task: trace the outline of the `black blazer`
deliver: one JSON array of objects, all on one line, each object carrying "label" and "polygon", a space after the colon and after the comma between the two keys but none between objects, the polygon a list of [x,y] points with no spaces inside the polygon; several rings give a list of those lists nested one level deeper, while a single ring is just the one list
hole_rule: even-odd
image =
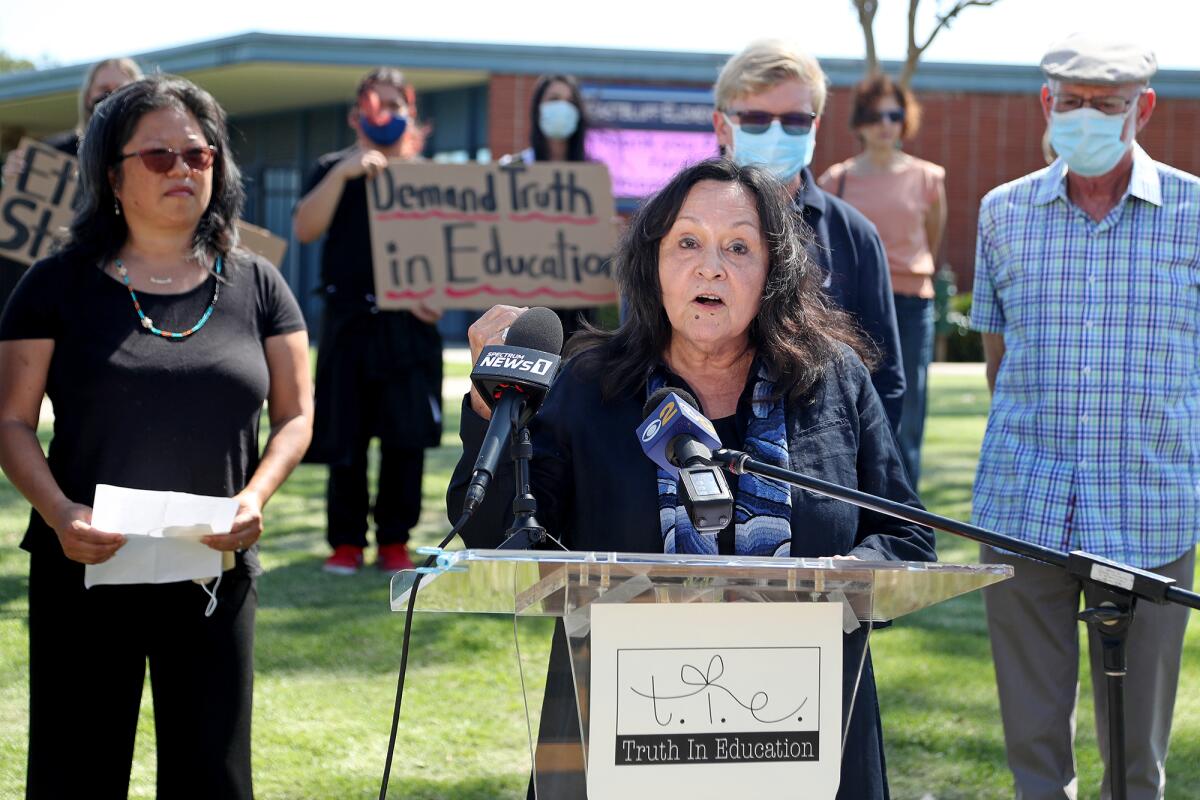
[{"label": "black blazer", "polygon": [[814,181],[810,169],[804,168],[801,188],[794,199],[796,209],[815,236],[808,253],[826,272],[829,278],[826,289],[837,305],[852,315],[880,350],[880,362],[872,376],[873,384],[882,402],[893,430],[898,430],[906,386],[901,357],[900,342],[891,279],[884,248],[874,225],[854,207],[820,188]]},{"label": "black blazer", "polygon": [[[568,362],[530,426],[535,447],[531,478],[540,522],[571,550],[663,552],[657,506],[656,467],[642,452],[635,431],[642,419],[645,390],[604,403],[597,382],[582,374],[577,362]],[[845,347],[842,360],[827,366],[823,380],[808,403],[792,404],[786,415],[791,469],[920,508],[898,455],[893,433],[865,366]],[[851,554],[866,560],[935,561],[933,533],[928,529],[793,488],[791,555],[814,557]],[[866,625],[843,639],[843,728],[848,738],[841,765],[840,800],[886,800],[889,796],[877,698]],[[579,725],[573,697],[568,652],[560,624],[553,643],[538,741],[577,742]],[[482,548],[497,546],[511,522],[513,472],[507,463],[498,470],[487,496],[461,535],[469,547]],[[461,428],[464,453],[452,476],[447,495],[449,518],[457,521],[475,460],[488,425],[464,399]],[[582,786],[562,789],[559,796],[573,800],[584,797]]]},{"label": "black blazer", "polygon": [[[603,402],[598,382],[580,374],[576,361],[568,361],[530,427],[535,453],[531,476],[540,522],[570,549],[627,552],[662,552],[663,543],[659,524],[655,465],[643,454],[635,430],[641,422],[645,391]],[[786,411],[790,465],[793,470],[920,508],[920,503],[905,474],[889,424],[865,367],[846,347],[841,361],[827,366],[824,379],[809,403],[795,403]],[[864,559],[934,561],[933,536],[929,529],[793,488],[792,557],[816,557],[852,554]],[[512,468],[505,462],[492,481],[490,491],[461,535],[470,547],[485,548],[497,545],[511,522]],[[460,430],[464,452],[451,478],[447,498],[449,518],[457,520],[470,474],[488,424],[464,400]]]}]

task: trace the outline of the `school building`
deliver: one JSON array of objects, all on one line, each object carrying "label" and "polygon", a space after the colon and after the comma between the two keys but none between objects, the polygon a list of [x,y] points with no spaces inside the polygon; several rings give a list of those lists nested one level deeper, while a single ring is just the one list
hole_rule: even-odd
[{"label": "school building", "polygon": [[[366,70],[379,64],[401,67],[417,90],[420,118],[431,126],[424,155],[441,162],[486,161],[528,147],[531,91],[539,74],[568,72],[582,82],[592,124],[588,153],[609,164],[621,209],[628,210],[683,162],[716,153],[710,125],[712,82],[729,54],[339,38],[251,33],[133,55],[145,70],[181,74],[209,90],[229,113],[236,155],[248,182],[246,219],[292,241],[281,268],[314,324],[321,306],[317,295],[319,243],[302,247],[291,236],[290,214],[308,169],[319,155],[351,144],[353,136],[345,121],[356,83]],[[977,209],[982,196],[993,187],[1041,167],[1044,123],[1036,95],[1043,79],[1036,65],[923,63],[912,86],[924,107],[924,123],[907,151],[946,167],[949,217],[943,260],[953,268],[961,291],[971,290]],[[78,90],[88,65],[78,65],[0,75],[0,149],[7,151],[24,135],[40,137],[75,126]],[[1200,72],[1163,70],[1152,80],[1160,105],[1139,141],[1153,157],[1189,172],[1200,174]],[[862,77],[862,62],[848,59],[820,59],[832,85],[812,167],[816,173],[858,151],[848,126],[851,86]],[[466,313],[449,313],[441,326],[450,340],[465,338]]]}]

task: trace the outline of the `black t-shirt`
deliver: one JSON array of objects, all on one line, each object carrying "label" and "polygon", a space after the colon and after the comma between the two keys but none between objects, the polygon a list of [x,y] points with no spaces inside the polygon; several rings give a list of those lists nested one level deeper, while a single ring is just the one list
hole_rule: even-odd
[{"label": "black t-shirt", "polygon": [[[321,258],[321,279],[327,293],[339,295],[346,299],[359,300],[374,293],[374,281],[366,180],[364,176],[345,181],[343,192],[327,231]],[[333,167],[349,153],[349,149],[326,154],[319,158],[302,189],[302,196],[307,195],[323,180]]]},{"label": "black t-shirt", "polygon": [[[48,462],[61,490],[73,501],[91,505],[97,483],[151,490],[170,490],[228,498],[244,488],[259,462],[258,434],[260,413],[270,386],[264,344],[266,338],[306,329],[301,311],[280,273],[268,263],[240,251],[232,264],[226,263],[219,299],[208,322],[190,337],[174,341],[149,333],[140,323],[127,289],[96,266],[60,255],[38,262],[25,273],[0,321],[0,340],[51,339],[55,342],[45,387],[56,415]],[[211,301],[216,278],[211,276],[197,288],[177,296],[138,292],[143,310],[161,330],[182,331],[195,325]],[[35,510],[23,546],[30,551],[58,540]]]}]

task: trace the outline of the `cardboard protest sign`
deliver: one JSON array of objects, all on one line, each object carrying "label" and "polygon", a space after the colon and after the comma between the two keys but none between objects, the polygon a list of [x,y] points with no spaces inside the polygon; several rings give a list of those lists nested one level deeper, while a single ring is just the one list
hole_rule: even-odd
[{"label": "cardboard protest sign", "polygon": [[435,308],[484,309],[499,303],[583,308],[616,301],[611,259],[616,243],[613,200],[608,170],[603,165],[574,163],[486,165],[449,165],[395,161],[367,183],[377,305],[386,309],[408,309],[422,303]]},{"label": "cardboard protest sign", "polygon": [[262,257],[278,268],[282,265],[288,245],[287,241],[274,235],[269,230],[238,220],[239,243],[242,247]]},{"label": "cardboard protest sign", "polygon": [[[76,159],[40,142],[26,138],[21,140],[19,147],[25,154],[24,170],[13,180],[6,183],[0,196],[0,255],[27,265],[51,254],[55,242],[64,238],[73,216],[73,205],[78,187],[78,163]],[[278,266],[282,263],[289,242],[264,229],[239,220],[239,236],[242,246]]]},{"label": "cardboard protest sign", "polygon": [[6,182],[0,195],[0,255],[27,265],[46,257],[51,253],[57,240],[64,236],[73,216],[72,207],[78,187],[77,159],[39,142],[24,137],[19,144],[25,155],[24,168],[16,178]]}]

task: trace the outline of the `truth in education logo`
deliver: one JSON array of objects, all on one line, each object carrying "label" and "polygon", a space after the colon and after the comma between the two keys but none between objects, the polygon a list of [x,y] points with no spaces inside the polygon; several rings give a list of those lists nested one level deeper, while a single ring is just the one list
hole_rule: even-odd
[{"label": "truth in education logo", "polygon": [[821,647],[732,647],[724,648],[654,648],[617,650],[618,700],[616,710],[615,764],[622,767],[673,764],[720,764],[818,761],[819,757]]}]

